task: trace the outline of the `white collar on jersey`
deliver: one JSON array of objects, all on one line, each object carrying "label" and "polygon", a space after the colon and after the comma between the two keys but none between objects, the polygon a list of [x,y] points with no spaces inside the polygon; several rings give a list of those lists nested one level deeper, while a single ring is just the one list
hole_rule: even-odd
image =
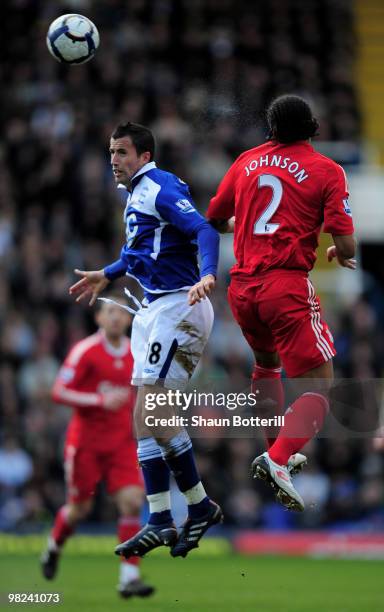
[{"label": "white collar on jersey", "polygon": [[120,347],[114,347],[108,340],[106,336],[105,331],[101,329],[99,332],[102,338],[104,348],[105,348],[106,352],[110,354],[111,356],[116,358],[125,356],[128,352],[129,344],[128,338],[124,336],[121,338]]},{"label": "white collar on jersey", "polygon": [[[153,169],[157,167],[155,162],[153,161],[147,163],[139,169],[137,173],[131,178],[131,182],[135,179],[148,171]],[[121,183],[117,185],[117,188],[122,188],[126,189],[126,186]]]}]

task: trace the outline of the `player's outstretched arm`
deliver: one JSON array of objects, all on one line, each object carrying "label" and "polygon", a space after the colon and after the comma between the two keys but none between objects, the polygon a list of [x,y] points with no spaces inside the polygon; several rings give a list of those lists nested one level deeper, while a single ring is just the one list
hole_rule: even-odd
[{"label": "player's outstretched arm", "polygon": [[89,306],[92,306],[95,302],[99,294],[106,288],[110,281],[105,275],[104,270],[92,271],[83,271],[76,269],[74,271],[77,275],[83,277],[78,282],[72,285],[69,289],[69,294],[75,296],[76,296],[76,302],[80,302],[84,298],[90,297]]},{"label": "player's outstretched arm", "polygon": [[356,248],[356,241],[353,234],[342,236],[332,235],[335,244],[327,249],[327,257],[329,262],[336,258],[340,266],[345,267],[352,270],[356,269],[356,259],[354,259]]},{"label": "player's outstretched arm", "polygon": [[214,275],[211,274],[207,274],[197,283],[189,289],[188,296],[189,305],[193,305],[197,302],[199,302],[203,299],[209,295],[214,288],[216,283],[216,279]]}]

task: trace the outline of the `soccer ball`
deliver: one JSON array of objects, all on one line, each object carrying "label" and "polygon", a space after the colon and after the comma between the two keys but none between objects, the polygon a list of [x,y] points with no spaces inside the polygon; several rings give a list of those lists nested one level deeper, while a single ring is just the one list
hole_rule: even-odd
[{"label": "soccer ball", "polygon": [[95,25],[89,19],[84,16],[76,14],[67,14],[59,17],[50,25],[47,35],[47,45],[50,52],[54,58],[60,62],[68,64],[82,64],[90,60],[94,55],[100,40],[98,31]]}]

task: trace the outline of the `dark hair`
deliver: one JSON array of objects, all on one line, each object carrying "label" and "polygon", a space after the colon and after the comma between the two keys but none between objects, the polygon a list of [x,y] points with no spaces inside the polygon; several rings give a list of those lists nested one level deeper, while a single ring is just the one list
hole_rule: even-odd
[{"label": "dark hair", "polygon": [[283,95],[273,100],[267,110],[266,114],[269,130],[270,130],[268,138],[283,143],[291,143],[300,140],[305,140],[316,135],[319,127],[317,119],[313,116],[311,108],[307,102],[301,97],[294,95]]},{"label": "dark hair", "polygon": [[150,161],[153,160],[155,152],[155,139],[150,129],[142,125],[130,122],[128,122],[117,125],[112,134],[112,139],[118,139],[126,136],[130,137],[138,155],[146,152],[150,152]]}]

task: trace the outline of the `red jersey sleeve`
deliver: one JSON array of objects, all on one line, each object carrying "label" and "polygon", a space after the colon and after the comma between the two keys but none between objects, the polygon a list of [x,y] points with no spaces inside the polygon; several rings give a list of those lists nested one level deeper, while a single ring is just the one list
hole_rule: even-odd
[{"label": "red jersey sleeve", "polygon": [[323,190],[324,218],[323,232],[335,235],[353,235],[354,229],[351,211],[348,200],[349,195],[347,181],[345,173],[341,166],[333,164],[327,168]]},{"label": "red jersey sleeve", "polygon": [[235,186],[237,175],[237,166],[238,160],[229,168],[229,169],[220,183],[215,196],[211,200],[206,215],[208,219],[228,220],[235,214]]},{"label": "red jersey sleeve", "polygon": [[78,390],[84,379],[88,376],[89,364],[86,351],[77,359],[77,353],[78,349],[76,345],[68,355],[59,371],[52,390],[52,397],[55,402],[59,403],[79,409],[84,409],[98,407],[102,407],[102,395],[98,393],[80,391]]}]

